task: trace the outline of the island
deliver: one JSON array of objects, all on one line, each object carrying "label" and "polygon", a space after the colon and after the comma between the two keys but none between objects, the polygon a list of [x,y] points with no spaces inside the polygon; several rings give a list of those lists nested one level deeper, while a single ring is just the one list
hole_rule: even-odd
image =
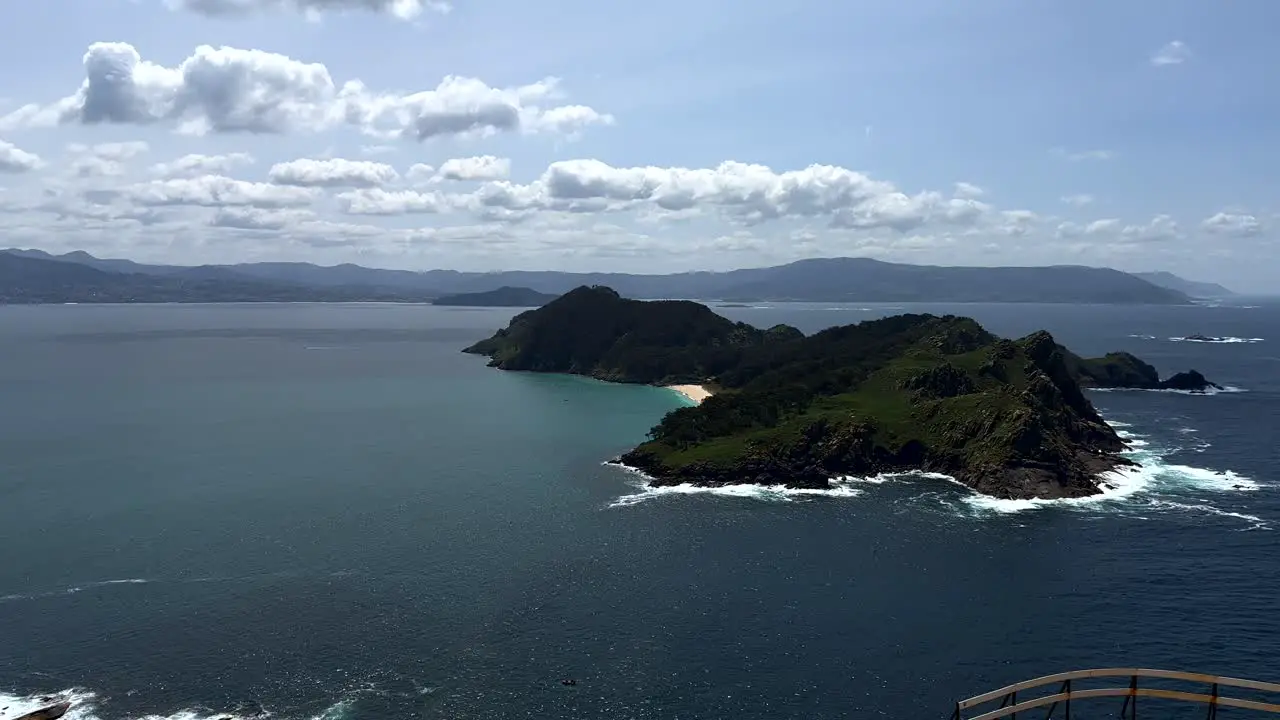
[{"label": "island", "polygon": [[543,307],[516,315],[507,327],[463,351],[487,356],[492,367],[509,370],[579,374],[609,381],[663,385],[700,384],[714,393],[700,404],[671,411],[650,431],[648,440],[619,457],[619,462],[644,472],[654,485],[694,484],[708,486],[747,483],[825,489],[834,478],[920,470],[945,474],[981,493],[1000,498],[1055,498],[1088,496],[1102,492],[1102,473],[1134,464],[1122,454],[1127,445],[1096,411],[1083,388],[1205,389],[1211,385],[1195,370],[1162,381],[1154,367],[1125,352],[1084,359],[1058,344],[1047,331],[1014,340],[997,337],[969,317],[904,314],[827,329],[809,336],[786,324],[763,329],[725,318],[692,301],[641,301],[624,298],[608,287],[583,285]]},{"label": "island", "polygon": [[543,293],[524,287],[504,286],[491,291],[448,295],[434,299],[432,304],[442,306],[479,307],[540,307],[556,299],[559,295]]}]

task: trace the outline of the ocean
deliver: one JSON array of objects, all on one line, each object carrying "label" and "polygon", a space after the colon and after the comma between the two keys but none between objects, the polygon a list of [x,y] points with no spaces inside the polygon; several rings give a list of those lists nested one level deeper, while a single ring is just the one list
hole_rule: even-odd
[{"label": "ocean", "polygon": [[[1035,676],[1085,667],[1142,665],[1280,681],[1280,451],[1280,305],[1257,302],[1212,307],[776,305],[716,311],[763,327],[785,321],[808,331],[904,311],[967,314],[1006,337],[1045,328],[1078,353],[1131,350],[1167,373],[1195,367],[1228,389],[1209,396],[1144,391],[1090,393],[1105,417],[1132,438],[1141,469],[1120,478],[1102,501],[1045,503],[986,500],[937,477],[852,479],[821,495],[756,488],[644,491],[627,471],[602,464],[637,443],[664,413],[685,402],[671,390],[493,370],[459,349],[505,325],[515,310],[384,305],[0,306],[0,720],[40,705],[43,694],[74,698],[71,720],[248,718],[262,713],[281,720],[392,718],[576,718],[583,719],[946,718],[957,699]],[[1119,702],[1076,706],[1077,717],[1116,715]],[[1194,332],[1233,339],[1219,344],[1171,340]]]}]

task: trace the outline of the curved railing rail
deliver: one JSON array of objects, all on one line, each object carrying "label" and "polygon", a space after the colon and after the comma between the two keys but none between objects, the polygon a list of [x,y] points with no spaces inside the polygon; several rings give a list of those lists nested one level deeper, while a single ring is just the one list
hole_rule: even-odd
[{"label": "curved railing rail", "polygon": [[[1017,683],[956,702],[952,720],[994,720],[1007,717],[1017,720],[1018,714],[1046,707],[1045,720],[1052,718],[1058,707],[1063,706],[1063,717],[1070,720],[1071,700],[1110,697],[1125,697],[1120,717],[1136,719],[1138,697],[1148,697],[1207,704],[1209,720],[1216,718],[1218,707],[1233,707],[1280,714],[1280,703],[1224,696],[1220,691],[1224,688],[1237,688],[1280,695],[1280,684],[1189,672],[1137,668],[1105,668],[1073,671],[1049,675]],[[1183,681],[1209,685],[1209,694],[1139,686],[1139,678]],[[1112,687],[1073,689],[1073,682],[1112,677],[1129,679],[1126,687]],[[1019,701],[1018,693],[1055,684],[1059,685],[1057,692]],[[1000,706],[977,715],[968,715],[964,713],[1000,700]]]}]

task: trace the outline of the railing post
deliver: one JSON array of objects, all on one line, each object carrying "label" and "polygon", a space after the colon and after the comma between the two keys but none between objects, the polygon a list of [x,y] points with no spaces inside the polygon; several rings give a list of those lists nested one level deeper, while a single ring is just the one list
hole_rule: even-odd
[{"label": "railing post", "polygon": [[1069,678],[1065,683],[1066,694],[1065,709],[1065,716],[1066,720],[1070,720],[1071,716],[1071,692],[1072,682]]},{"label": "railing post", "polygon": [[952,716],[953,720],[961,720],[961,701],[957,701],[956,704],[955,710]]},{"label": "railing post", "polygon": [[1219,696],[1219,688],[1218,683],[1212,683],[1211,694],[1212,701],[1209,704],[1208,714],[1207,716],[1208,720],[1216,720],[1217,716],[1217,711],[1218,705],[1217,700]]}]

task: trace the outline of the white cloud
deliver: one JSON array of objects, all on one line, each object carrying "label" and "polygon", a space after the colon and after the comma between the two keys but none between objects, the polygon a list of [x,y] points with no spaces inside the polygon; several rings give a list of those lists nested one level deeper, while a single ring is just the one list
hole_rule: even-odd
[{"label": "white cloud", "polygon": [[985,190],[979,186],[966,182],[956,182],[954,193],[956,197],[965,198],[977,198],[985,195]]},{"label": "white cloud", "polygon": [[444,162],[440,167],[438,175],[441,179],[457,181],[488,181],[504,179],[510,176],[511,162],[508,158],[500,158],[490,155],[465,158],[451,159]]},{"label": "white cloud", "polygon": [[417,182],[425,182],[435,178],[435,168],[431,165],[420,163],[415,163],[406,171],[406,176],[410,181]]},{"label": "white cloud", "polygon": [[389,191],[377,188],[351,191],[339,194],[337,198],[343,205],[346,213],[356,215],[395,215],[429,213],[436,213],[447,209],[447,198],[435,193],[421,193],[409,190]]},{"label": "white cloud", "polygon": [[92,154],[73,160],[70,166],[71,173],[76,176],[84,178],[117,176],[125,174],[125,168],[122,162],[106,159]]},{"label": "white cloud", "polygon": [[117,161],[126,161],[149,151],[149,145],[144,141],[133,141],[129,142],[102,143],[91,146],[79,144],[68,145],[68,151],[76,153],[88,154],[108,160]]},{"label": "white cloud", "polygon": [[1112,159],[1114,155],[1113,151],[1099,149],[1071,152],[1059,147],[1051,149],[1051,153],[1056,156],[1072,162],[1089,161],[1104,161]]},{"label": "white cloud", "polygon": [[179,178],[153,181],[125,187],[125,195],[136,204],[147,206],[178,206],[185,205],[209,207],[246,206],[270,209],[308,206],[316,196],[312,189],[244,181],[216,175],[207,175],[191,178]]},{"label": "white cloud", "polygon": [[80,178],[121,176],[126,172],[125,163],[132,158],[149,151],[149,144],[141,141],[106,143],[91,146],[75,143],[67,146],[67,151],[80,155],[71,162],[70,169],[72,174]]},{"label": "white cloud", "polygon": [[525,124],[532,132],[546,132],[571,136],[575,136],[588,126],[600,124],[613,125],[616,119],[611,115],[601,113],[590,107],[579,105],[553,107],[545,111],[536,110],[529,113],[525,119]]},{"label": "white cloud", "polygon": [[239,152],[230,154],[216,155],[188,154],[168,163],[155,164],[151,169],[153,173],[166,177],[185,177],[210,174],[223,174],[240,165],[254,164],[255,160],[251,154]]},{"label": "white cloud", "polygon": [[164,0],[171,9],[180,9],[211,16],[240,16],[258,12],[286,9],[311,14],[315,14],[333,11],[365,11],[389,15],[402,20],[411,20],[421,15],[426,9],[445,14],[451,10],[451,4],[442,0]]},{"label": "white cloud", "polygon": [[0,173],[22,173],[39,169],[44,166],[43,160],[36,154],[24,151],[10,143],[0,140]]},{"label": "white cloud", "polygon": [[559,81],[551,77],[530,85],[494,89],[479,79],[448,76],[435,89],[403,95],[370,91],[358,79],[337,86],[324,64],[303,62],[280,54],[227,47],[202,46],[176,67],[170,68],[142,59],[134,47],[126,43],[93,43],[83,57],[86,78],[77,92],[47,105],[27,104],[0,119],[0,129],[73,123],[92,124],[172,125],[182,133],[281,133],[300,130],[317,131],[344,124],[353,125],[369,135],[423,140],[446,136],[487,135],[502,132],[573,134],[588,124],[611,124],[613,117],[582,106],[547,107],[542,104],[559,97]]},{"label": "white cloud", "polygon": [[1095,199],[1091,194],[1075,194],[1074,195],[1062,196],[1061,201],[1066,204],[1078,207],[1082,207],[1093,203]]},{"label": "white cloud", "polygon": [[1093,221],[1087,224],[1084,229],[1085,234],[1094,235],[1106,233],[1114,231],[1120,228],[1122,224],[1121,220],[1117,218],[1108,218]]},{"label": "white cloud", "polygon": [[314,217],[312,211],[295,209],[281,210],[266,209],[254,207],[225,207],[219,209],[209,222],[209,226],[234,229],[262,231],[278,231]]},{"label": "white cloud", "polygon": [[971,198],[947,198],[936,191],[907,195],[893,185],[841,167],[813,165],[801,170],[777,172],[765,166],[729,161],[712,168],[652,167],[614,167],[593,158],[553,162],[538,179],[526,185],[502,181],[490,182],[453,203],[492,219],[523,219],[532,211],[547,210],[576,213],[654,209],[677,214],[700,208],[715,211],[743,225],[778,219],[826,219],[832,227],[859,230],[891,229],[906,232],[929,222],[957,226],[976,226],[989,221],[994,229],[1004,228],[1015,234],[1036,220],[1033,214],[1012,210],[1002,216],[986,204]]},{"label": "white cloud", "polygon": [[998,220],[993,225],[991,229],[1002,235],[1017,236],[1027,235],[1040,218],[1036,213],[1028,210],[1012,210],[1008,211],[1001,211],[998,216]]},{"label": "white cloud", "polygon": [[613,124],[613,117],[581,106],[542,108],[539,103],[559,96],[559,80],[548,78],[533,84],[512,88],[492,88],[479,79],[447,76],[434,89],[405,95],[370,93],[360,81],[347,82],[336,97],[343,121],[360,127],[368,134],[384,138],[400,137],[423,140],[444,136],[486,136],[502,132],[551,133],[573,134],[590,124]]},{"label": "white cloud", "polygon": [[1262,229],[1262,224],[1255,216],[1247,214],[1239,214],[1219,212],[1201,222],[1201,228],[1207,232],[1219,235],[1238,237],[1248,237],[1258,235]]},{"label": "white cloud", "polygon": [[1178,239],[1180,235],[1178,225],[1169,215],[1162,214],[1156,216],[1150,221],[1144,224],[1130,225],[1124,227],[1120,234],[1122,240],[1134,243],[1160,242]]},{"label": "white cloud", "polygon": [[336,158],[327,160],[300,159],[274,165],[269,171],[268,176],[275,184],[308,187],[348,187],[363,188],[376,187],[394,182],[400,177],[395,169],[386,164],[367,161],[357,161]]},{"label": "white cloud", "polygon": [[1153,54],[1150,59],[1151,64],[1158,67],[1181,64],[1188,60],[1191,56],[1190,48],[1183,42],[1178,40],[1174,40],[1166,44]]}]

